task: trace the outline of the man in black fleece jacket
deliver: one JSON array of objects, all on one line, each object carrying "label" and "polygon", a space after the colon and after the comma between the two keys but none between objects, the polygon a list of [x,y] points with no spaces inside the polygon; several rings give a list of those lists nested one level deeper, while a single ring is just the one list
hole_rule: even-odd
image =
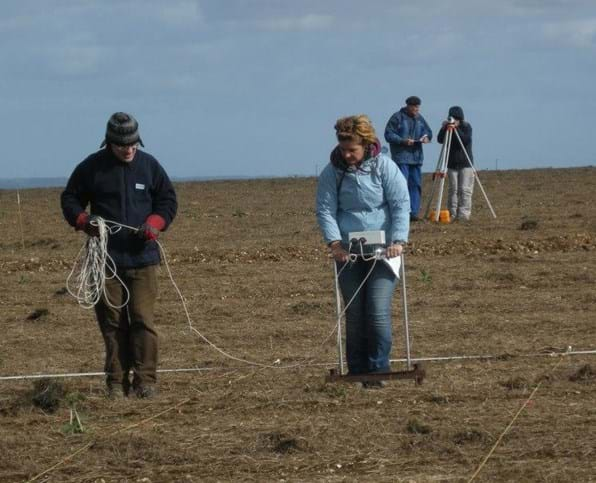
[{"label": "man in black fleece jacket", "polygon": [[[92,223],[95,216],[126,225],[139,228],[137,232],[124,228],[108,237],[108,252],[116,264],[118,274],[128,289],[131,298],[124,308],[115,308],[124,302],[125,290],[117,279],[106,279],[106,291],[110,304],[103,296],[95,307],[97,319],[104,339],[106,352],[105,363],[106,381],[110,397],[119,398],[127,396],[131,388],[139,398],[151,397],[156,394],[156,376],[158,349],[158,337],[154,325],[154,304],[157,297],[157,279],[156,268],[160,261],[159,247],[156,242],[160,232],[165,230],[175,218],[177,207],[176,193],[166,172],[153,156],[138,149],[139,144],[144,147],[139,134],[137,121],[129,114],[118,112],[111,116],[107,124],[106,135],[100,150],[90,155],[75,168],[61,197],[61,205],[65,218],[70,225],[92,236],[98,236],[97,227]],[[90,206],[90,214],[85,210]],[[133,379],[129,378],[132,369]]]}]

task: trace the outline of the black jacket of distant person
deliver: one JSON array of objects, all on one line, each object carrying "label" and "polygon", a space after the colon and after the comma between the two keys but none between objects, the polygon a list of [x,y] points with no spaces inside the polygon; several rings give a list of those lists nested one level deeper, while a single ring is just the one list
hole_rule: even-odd
[{"label": "black jacket of distant person", "polygon": [[[70,225],[74,227],[78,216],[90,204],[90,214],[133,227],[137,227],[144,223],[150,214],[158,214],[165,220],[167,229],[177,213],[177,200],[173,186],[166,172],[156,159],[147,153],[138,149],[132,162],[119,161],[108,146],[87,157],[75,168],[61,196],[61,204],[64,216]],[[118,268],[137,268],[158,264],[160,260],[159,248],[155,241],[146,241],[138,237],[132,230],[124,228],[116,233],[110,235],[108,241],[108,252]]]},{"label": "black jacket of distant person", "polygon": [[[471,167],[466,157],[461,145],[454,131],[452,136],[447,168],[452,169],[461,169]],[[472,126],[467,122],[461,119],[456,129],[470,159],[473,163],[472,144]],[[443,144],[446,136],[446,126],[442,126],[437,136],[437,142]]]}]

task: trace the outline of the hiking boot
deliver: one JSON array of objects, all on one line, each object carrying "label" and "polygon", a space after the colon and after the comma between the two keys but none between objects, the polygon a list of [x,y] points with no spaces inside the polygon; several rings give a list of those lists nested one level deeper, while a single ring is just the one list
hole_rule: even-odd
[{"label": "hiking boot", "polygon": [[113,384],[108,386],[107,393],[107,397],[112,400],[121,400],[126,398],[126,394],[121,384]]},{"label": "hiking boot", "polygon": [[157,388],[153,385],[146,385],[144,386],[142,385],[135,388],[135,393],[137,397],[137,398],[144,399],[148,399],[157,396],[158,392]]},{"label": "hiking boot", "polygon": [[132,386],[130,382],[126,380],[125,380],[122,385],[122,388],[125,396],[127,397],[131,394],[132,390]]}]

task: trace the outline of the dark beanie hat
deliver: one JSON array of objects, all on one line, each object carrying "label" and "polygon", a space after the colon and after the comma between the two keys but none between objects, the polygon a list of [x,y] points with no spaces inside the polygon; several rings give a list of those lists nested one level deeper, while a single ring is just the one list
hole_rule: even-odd
[{"label": "dark beanie hat", "polygon": [[138,123],[132,115],[122,112],[116,112],[108,119],[105,138],[100,147],[110,144],[125,146],[135,144],[137,142],[144,146],[138,131]]},{"label": "dark beanie hat", "polygon": [[415,96],[409,96],[405,101],[406,105],[412,105],[417,106],[421,104],[421,100],[419,97]]},{"label": "dark beanie hat", "polygon": [[448,115],[460,121],[464,120],[464,114],[463,109],[459,106],[451,106],[448,112]]}]

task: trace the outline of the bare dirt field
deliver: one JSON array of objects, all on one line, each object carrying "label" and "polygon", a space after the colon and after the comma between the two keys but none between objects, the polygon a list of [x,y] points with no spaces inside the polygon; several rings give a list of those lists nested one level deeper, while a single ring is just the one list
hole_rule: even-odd
[{"label": "bare dirt field", "polygon": [[[362,390],[355,385],[325,383],[324,377],[337,360],[333,330],[335,323],[332,266],[318,232],[314,214],[315,178],[301,178],[177,184],[180,207],[177,219],[162,239],[174,278],[186,300],[194,327],[220,348],[238,358],[281,366],[275,369],[252,366],[224,357],[191,331],[178,296],[162,266],[156,316],[161,339],[160,369],[203,368],[195,372],[161,372],[159,396],[152,400],[107,401],[102,376],[54,378],[55,406],[39,403],[39,380],[0,380],[0,481],[102,482],[295,481],[468,481],[487,457],[474,481],[596,481],[596,355],[577,353],[596,350],[596,168],[481,172],[481,178],[499,218],[493,221],[479,190],[475,191],[473,220],[468,224],[414,223],[406,256],[409,313],[413,358],[489,355],[493,357],[426,361],[427,379],[419,387],[411,381],[393,381],[383,390]],[[62,288],[85,237],[69,228],[60,215],[58,189],[21,191],[24,249],[14,191],[0,191],[0,324],[0,376],[101,372],[104,346],[92,312],[81,308]],[[394,359],[403,358],[401,296],[394,297]],[[432,185],[426,176],[425,191]]]}]

